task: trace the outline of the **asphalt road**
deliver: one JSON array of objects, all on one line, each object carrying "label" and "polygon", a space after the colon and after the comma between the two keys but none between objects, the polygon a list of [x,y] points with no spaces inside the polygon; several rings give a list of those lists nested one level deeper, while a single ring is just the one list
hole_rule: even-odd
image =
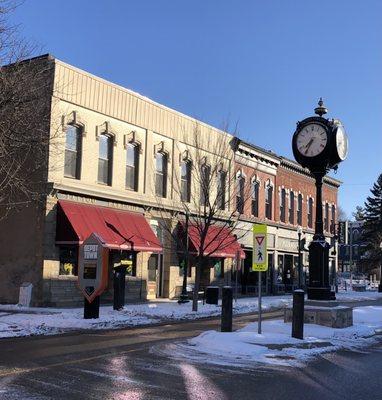
[{"label": "asphalt road", "polygon": [[[123,400],[130,399],[205,399],[211,400],[238,399],[320,399],[382,399],[382,345],[363,352],[344,352],[322,356],[316,361],[303,368],[269,367],[257,367],[250,370],[191,363],[187,360],[176,360],[151,350],[177,340],[183,340],[209,329],[219,329],[218,318],[142,328],[126,329],[116,331],[76,333],[58,336],[10,339],[0,340],[0,399],[103,399]],[[240,327],[256,319],[253,315],[235,317],[235,328]],[[267,313],[267,318],[279,317],[281,312]]]}]

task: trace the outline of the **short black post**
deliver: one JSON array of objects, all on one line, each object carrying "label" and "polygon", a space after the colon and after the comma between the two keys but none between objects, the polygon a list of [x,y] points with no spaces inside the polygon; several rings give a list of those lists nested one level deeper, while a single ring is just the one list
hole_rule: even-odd
[{"label": "short black post", "polygon": [[96,296],[92,302],[90,304],[86,298],[84,298],[84,319],[98,319],[99,317],[100,297],[101,296]]},{"label": "short black post", "polygon": [[224,332],[232,332],[232,314],[233,300],[233,296],[232,287],[226,286],[222,288],[222,302],[221,325],[221,331]]},{"label": "short black post", "polygon": [[126,266],[121,265],[113,269],[115,270],[114,271],[113,284],[114,285],[113,308],[115,310],[119,310],[123,309],[125,302],[125,282],[126,270]]},{"label": "short black post", "polygon": [[293,307],[292,330],[292,337],[299,339],[303,339],[304,317],[304,291],[300,289],[293,291]]}]

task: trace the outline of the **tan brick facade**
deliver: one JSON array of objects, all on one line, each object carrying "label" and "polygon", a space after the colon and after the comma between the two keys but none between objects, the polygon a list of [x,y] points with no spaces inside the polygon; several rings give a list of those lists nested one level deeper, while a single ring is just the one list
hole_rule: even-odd
[{"label": "tan brick facade", "polygon": [[[157,260],[157,270],[149,272],[152,253],[139,251],[136,258],[136,274],[126,278],[126,298],[130,301],[137,301],[159,297],[175,298],[179,293],[182,282],[176,250],[170,238],[160,232],[164,217],[158,206],[158,200],[155,195],[155,171],[156,153],[161,152],[166,154],[168,161],[166,198],[162,199],[161,207],[167,210],[173,219],[179,209],[180,198],[176,186],[180,179],[180,163],[185,154],[192,160],[196,152],[192,138],[197,126],[201,149],[206,160],[214,156],[219,141],[228,144],[234,139],[231,135],[152,101],[143,96],[94,76],[50,57],[47,62],[54,62],[54,91],[51,98],[52,103],[50,134],[60,133],[50,147],[48,180],[51,190],[44,204],[21,213],[12,221],[0,221],[0,235],[6,240],[9,228],[27,244],[19,251],[20,243],[14,243],[6,249],[2,249],[2,282],[9,282],[8,286],[4,283],[0,302],[17,302],[18,286],[26,280],[34,283],[34,305],[70,306],[82,304],[82,297],[76,285],[76,276],[64,275],[60,272],[61,247],[56,244],[57,201],[66,200],[142,213],[156,234],[161,237],[164,250]],[[303,193],[305,209],[307,196],[315,196],[313,181],[306,173],[294,171],[298,166],[270,152],[249,144],[241,143],[238,148],[223,157],[222,166],[229,178],[239,174],[244,176],[248,185],[255,179],[259,184],[259,215],[255,219],[251,214],[250,200],[245,203],[242,219],[244,229],[249,232],[252,222],[267,222],[270,227],[270,249],[276,261],[279,248],[295,254],[296,226],[282,225],[279,220],[279,187]],[[81,171],[77,179],[64,175],[65,137],[68,125],[77,126],[81,132]],[[109,185],[99,183],[97,177],[100,137],[104,132],[112,138],[112,171]],[[138,168],[138,185],[136,190],[126,189],[126,149],[129,142],[139,147]],[[231,283],[232,259],[226,258],[222,262],[223,274],[215,279],[214,268],[210,269],[210,281],[219,285]],[[332,205],[336,205],[338,182],[333,180],[324,185],[324,199]],[[273,189],[272,218],[268,221],[265,217],[265,188],[270,185]],[[220,216],[224,220],[235,205],[235,188],[227,186],[225,194],[229,200],[227,208]],[[103,296],[103,300],[112,301],[111,285]],[[191,190],[198,196],[199,188],[191,181]],[[193,282],[195,275],[194,267],[188,282]],[[306,212],[303,211],[303,226],[306,227]]]}]

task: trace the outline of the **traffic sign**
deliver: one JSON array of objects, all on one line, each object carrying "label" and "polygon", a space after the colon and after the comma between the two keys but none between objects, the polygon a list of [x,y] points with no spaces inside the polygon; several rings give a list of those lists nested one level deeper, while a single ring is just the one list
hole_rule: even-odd
[{"label": "traffic sign", "polygon": [[268,267],[267,256],[267,225],[263,224],[253,224],[253,250],[252,267],[252,271],[267,271]]}]

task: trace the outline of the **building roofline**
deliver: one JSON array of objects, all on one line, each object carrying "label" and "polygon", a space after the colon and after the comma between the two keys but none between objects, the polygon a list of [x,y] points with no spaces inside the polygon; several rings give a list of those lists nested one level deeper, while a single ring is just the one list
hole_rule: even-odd
[{"label": "building roofline", "polygon": [[[156,106],[170,112],[178,115],[193,122],[200,124],[208,129],[211,129],[232,138],[232,146],[234,151],[237,151],[241,147],[244,152],[252,150],[257,153],[260,153],[263,157],[267,158],[276,165],[288,167],[307,176],[312,177],[308,170],[292,160],[277,154],[271,150],[267,150],[250,142],[242,140],[230,133],[181,112],[157,102],[139,93],[120,85],[107,80],[82,69],[67,63],[57,58],[49,53],[21,60],[19,63],[25,63],[42,59],[51,60],[55,62],[78,72],[89,76],[108,85],[115,87]],[[343,182],[329,176],[324,176],[324,182],[331,184],[334,186],[339,187]]]},{"label": "building roofline", "polygon": [[[290,168],[294,170],[299,173],[301,173],[310,177],[312,177],[312,176],[308,169],[303,167],[295,161],[288,158],[284,157],[281,156],[281,162],[280,166]],[[336,187],[339,187],[343,182],[330,176],[326,175],[324,178],[324,182],[328,184],[330,184]]]}]

